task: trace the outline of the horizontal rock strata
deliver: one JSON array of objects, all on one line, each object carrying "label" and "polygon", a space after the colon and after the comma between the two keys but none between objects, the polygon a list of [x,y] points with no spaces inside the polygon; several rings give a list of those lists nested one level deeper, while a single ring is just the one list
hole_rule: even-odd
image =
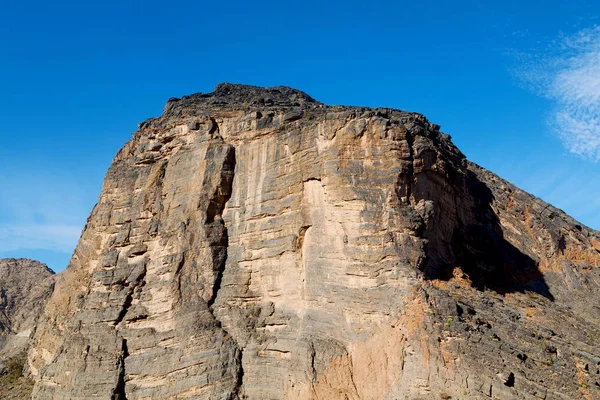
[{"label": "horizontal rock strata", "polygon": [[213,92],[169,100],[162,116],[144,122],[116,157],[105,178],[100,199],[92,213],[70,263],[47,306],[29,354],[29,368],[36,380],[33,398],[197,399],[589,399],[600,398],[600,310],[597,306],[600,283],[600,234],[574,221],[564,213],[468,161],[439,128],[420,115],[397,110],[325,106],[302,92],[283,87],[268,89],[222,83]]}]

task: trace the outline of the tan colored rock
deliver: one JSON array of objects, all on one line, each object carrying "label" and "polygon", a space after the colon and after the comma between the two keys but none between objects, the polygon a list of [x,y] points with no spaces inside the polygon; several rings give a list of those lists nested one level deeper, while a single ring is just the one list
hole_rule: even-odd
[{"label": "tan colored rock", "polygon": [[[210,93],[169,100],[162,116],[143,123],[115,159],[106,176],[101,195],[72,258],[49,303],[29,354],[29,367],[36,379],[34,398],[179,399],[437,399],[442,398],[563,399],[580,397],[583,382],[590,397],[596,394],[600,310],[588,306],[598,297],[600,277],[592,251],[594,232],[557,210],[466,160],[447,135],[420,115],[396,110],[325,106],[299,91],[282,87],[269,89],[223,84]],[[589,367],[583,373],[575,367],[582,362]]]}]

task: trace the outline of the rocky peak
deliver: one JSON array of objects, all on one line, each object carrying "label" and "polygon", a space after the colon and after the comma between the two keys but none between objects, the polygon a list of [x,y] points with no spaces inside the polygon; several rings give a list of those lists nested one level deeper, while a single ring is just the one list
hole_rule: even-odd
[{"label": "rocky peak", "polygon": [[13,400],[30,398],[33,382],[25,376],[25,365],[26,353],[38,319],[54,286],[55,277],[54,272],[43,263],[33,260],[21,258],[0,259],[0,398]]},{"label": "rocky peak", "polygon": [[35,300],[38,295],[43,295],[49,284],[48,279],[54,275],[54,272],[44,264],[38,261],[21,258],[17,259],[13,258],[0,259],[0,331],[9,332],[18,332],[21,327],[29,321],[29,325],[36,318],[35,314],[41,311],[41,305]]},{"label": "rocky peak", "polygon": [[243,109],[274,108],[307,108],[316,107],[322,104],[305,93],[299,90],[284,86],[280,86],[268,88],[246,85],[225,83],[221,83],[216,86],[213,92],[209,93],[198,93],[180,98],[173,98],[169,99],[165,108],[163,115],[168,115],[186,110],[202,109],[203,111],[207,111],[211,109],[230,109],[239,110]]},{"label": "rocky peak", "polygon": [[543,399],[600,398],[600,308],[595,307],[600,289],[600,234],[488,171],[468,162],[450,139],[422,115],[392,109],[324,106],[301,92],[283,87],[267,89],[222,83],[211,94],[197,94],[169,101],[162,116],[146,121],[118,154],[106,175],[101,194],[76,249],[37,326],[28,366],[36,380],[34,399],[60,398],[341,399],[374,399],[396,398]]}]

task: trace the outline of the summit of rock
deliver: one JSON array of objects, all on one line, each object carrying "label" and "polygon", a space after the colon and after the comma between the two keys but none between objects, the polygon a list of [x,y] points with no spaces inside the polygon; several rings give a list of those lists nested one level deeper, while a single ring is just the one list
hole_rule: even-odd
[{"label": "summit of rock", "polygon": [[42,310],[36,298],[44,295],[48,285],[46,281],[55,274],[47,265],[35,260],[20,258],[0,259],[0,331],[9,332],[18,332],[23,325],[31,325],[33,320],[37,318],[35,314]]},{"label": "summit of rock", "polygon": [[322,104],[311,97],[302,91],[285,86],[280,86],[268,88],[241,84],[221,83],[216,86],[213,92],[207,93],[198,93],[178,98],[173,98],[169,99],[165,108],[165,114],[171,113],[178,110],[193,109],[199,108],[204,110],[217,108],[226,109],[249,109],[269,107],[298,107],[303,108],[316,107]]}]

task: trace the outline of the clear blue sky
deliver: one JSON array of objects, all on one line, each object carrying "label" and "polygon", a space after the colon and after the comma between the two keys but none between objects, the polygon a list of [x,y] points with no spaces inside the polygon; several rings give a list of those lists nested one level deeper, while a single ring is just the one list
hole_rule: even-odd
[{"label": "clear blue sky", "polygon": [[600,31],[596,26],[600,9],[599,1],[351,1],[256,2],[236,1],[36,1],[3,1],[0,14],[0,257],[35,257],[56,270],[64,269],[88,215],[99,196],[102,179],[115,153],[128,139],[140,121],[160,114],[167,98],[209,90],[222,81],[268,86],[286,85],[298,88],[325,103],[392,107],[420,112],[441,126],[470,159],[561,208],[592,228],[600,229],[600,140],[598,107],[600,95]]}]

